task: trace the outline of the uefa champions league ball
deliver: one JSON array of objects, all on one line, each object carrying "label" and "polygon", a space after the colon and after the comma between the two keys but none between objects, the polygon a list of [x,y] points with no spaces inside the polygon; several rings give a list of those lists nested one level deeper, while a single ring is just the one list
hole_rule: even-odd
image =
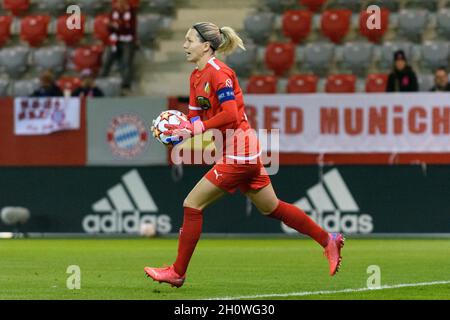
[{"label": "uefa champions league ball", "polygon": [[161,143],[166,146],[174,145],[174,143],[167,139],[171,138],[163,133],[169,130],[165,128],[165,124],[171,124],[176,125],[180,124],[181,120],[188,121],[187,116],[181,112],[177,110],[168,110],[162,112],[153,122],[151,129],[153,136]]}]

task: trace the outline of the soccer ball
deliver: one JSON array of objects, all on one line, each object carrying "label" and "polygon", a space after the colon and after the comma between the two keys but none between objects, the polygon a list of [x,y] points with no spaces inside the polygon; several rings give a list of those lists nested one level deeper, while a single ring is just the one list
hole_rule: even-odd
[{"label": "soccer ball", "polygon": [[153,136],[161,143],[166,146],[173,145],[175,144],[173,142],[166,140],[171,137],[165,135],[164,132],[168,130],[165,127],[166,124],[171,124],[176,125],[180,124],[181,120],[188,121],[187,116],[181,112],[177,110],[168,110],[162,112],[153,122],[151,129]]},{"label": "soccer ball", "polygon": [[141,236],[150,238],[156,236],[156,228],[154,224],[152,223],[150,223],[146,222],[148,223],[143,223],[140,225],[140,229],[139,232]]}]

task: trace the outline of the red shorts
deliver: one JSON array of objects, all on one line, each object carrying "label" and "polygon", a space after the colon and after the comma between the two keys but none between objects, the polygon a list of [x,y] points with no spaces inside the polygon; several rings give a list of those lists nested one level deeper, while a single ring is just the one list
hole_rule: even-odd
[{"label": "red shorts", "polygon": [[209,181],[218,187],[230,193],[234,193],[238,188],[244,194],[250,190],[257,190],[263,188],[271,183],[270,179],[264,167],[260,164],[216,164],[205,176]]}]

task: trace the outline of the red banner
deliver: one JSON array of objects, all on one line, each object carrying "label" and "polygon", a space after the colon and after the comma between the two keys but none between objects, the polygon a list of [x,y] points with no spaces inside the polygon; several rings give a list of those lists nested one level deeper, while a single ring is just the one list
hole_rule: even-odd
[{"label": "red banner", "polygon": [[86,108],[84,99],[81,103],[80,126],[79,130],[66,131],[58,132],[42,136],[18,136],[14,134],[14,98],[0,98],[0,166],[84,166],[86,163],[86,129],[85,112]]}]

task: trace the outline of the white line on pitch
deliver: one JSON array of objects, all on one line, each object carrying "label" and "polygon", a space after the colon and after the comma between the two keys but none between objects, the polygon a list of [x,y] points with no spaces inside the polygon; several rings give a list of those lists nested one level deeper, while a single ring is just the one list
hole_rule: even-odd
[{"label": "white line on pitch", "polygon": [[432,282],[411,283],[407,284],[386,285],[376,288],[360,288],[336,290],[322,291],[316,291],[296,292],[276,294],[267,294],[253,295],[230,297],[219,297],[206,299],[209,300],[229,300],[252,299],[266,298],[279,297],[296,297],[300,296],[321,295],[343,293],[362,292],[367,291],[371,291],[400,288],[409,287],[430,286],[435,285],[446,284],[450,284],[450,281],[436,281]]}]

